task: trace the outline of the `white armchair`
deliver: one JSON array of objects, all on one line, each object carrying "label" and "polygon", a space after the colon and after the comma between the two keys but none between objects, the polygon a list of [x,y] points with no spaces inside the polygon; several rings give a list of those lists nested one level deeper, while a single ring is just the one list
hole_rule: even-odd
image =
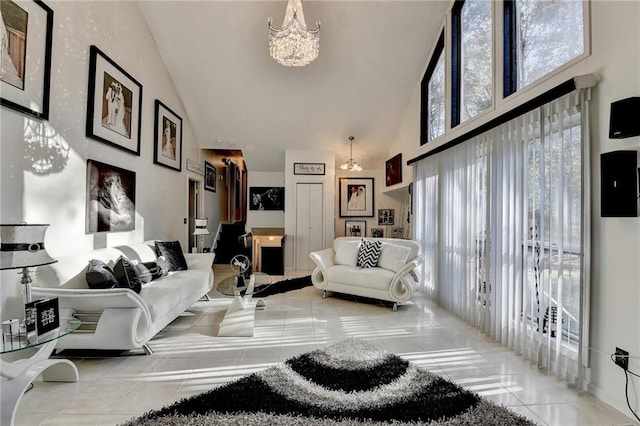
[{"label": "white armchair", "polygon": [[312,275],[312,284],[322,291],[323,299],[327,296],[328,291],[373,298],[393,302],[393,311],[397,310],[398,303],[407,301],[412,298],[417,286],[417,275],[411,271],[423,263],[423,259],[419,252],[419,246],[415,241],[409,240],[378,238],[374,239],[364,238],[364,240],[373,240],[381,242],[381,250],[376,267],[364,268],[357,266],[358,250],[362,237],[339,237],[334,240],[333,248],[310,253],[310,257],[317,266]]}]

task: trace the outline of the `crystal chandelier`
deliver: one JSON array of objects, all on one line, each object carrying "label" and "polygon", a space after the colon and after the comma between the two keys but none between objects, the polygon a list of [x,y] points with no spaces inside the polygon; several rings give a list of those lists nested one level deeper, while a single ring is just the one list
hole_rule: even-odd
[{"label": "crystal chandelier", "polygon": [[271,24],[271,18],[268,19],[269,31],[269,42],[270,54],[276,61],[282,65],[292,67],[297,66],[299,67],[307,65],[317,58],[319,51],[319,41],[320,23],[316,22],[317,29],[309,30],[306,26],[302,5],[302,0],[288,0],[286,11],[282,27],[280,29],[274,28]]},{"label": "crystal chandelier", "polygon": [[343,170],[347,170],[351,172],[354,171],[361,171],[362,167],[353,159],[352,148],[353,144],[354,136],[349,136],[350,146],[350,156],[349,160],[344,162],[340,167]]}]

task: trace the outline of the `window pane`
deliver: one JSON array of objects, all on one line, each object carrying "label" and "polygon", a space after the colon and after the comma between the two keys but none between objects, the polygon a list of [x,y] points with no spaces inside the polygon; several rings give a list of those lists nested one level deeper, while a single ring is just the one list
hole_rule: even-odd
[{"label": "window pane", "polygon": [[445,75],[444,52],[440,51],[439,57],[428,84],[428,118],[429,140],[433,140],[439,136],[444,134],[445,128]]},{"label": "window pane", "polygon": [[462,74],[461,97],[462,101],[461,110],[461,120],[465,121],[490,107],[492,103],[493,84],[492,63],[493,56],[492,33],[492,3],[488,1],[466,0],[461,12],[461,45]]},{"label": "window pane", "polygon": [[517,42],[517,60],[518,88],[521,88],[551,72],[584,52],[583,35],[583,15],[582,2],[574,0],[517,0],[518,33]]}]

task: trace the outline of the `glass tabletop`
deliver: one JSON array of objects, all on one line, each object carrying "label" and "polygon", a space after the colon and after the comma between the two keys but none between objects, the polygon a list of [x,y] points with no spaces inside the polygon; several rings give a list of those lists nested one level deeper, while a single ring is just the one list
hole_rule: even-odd
[{"label": "glass tabletop", "polygon": [[[249,284],[249,278],[244,278],[240,275],[235,275],[228,277],[221,280],[216,287],[218,292],[224,295],[230,296],[241,295],[245,295],[245,293]],[[270,275],[263,273],[257,272],[253,274],[255,278],[254,285],[254,289],[252,295],[258,294],[271,284],[272,280]]]},{"label": "glass tabletop", "polygon": [[2,345],[0,354],[8,353],[36,347],[65,336],[77,330],[81,324],[80,320],[73,318],[60,319],[60,327],[57,329],[39,336],[29,335],[23,330],[15,334],[13,333],[9,334],[2,333]]}]

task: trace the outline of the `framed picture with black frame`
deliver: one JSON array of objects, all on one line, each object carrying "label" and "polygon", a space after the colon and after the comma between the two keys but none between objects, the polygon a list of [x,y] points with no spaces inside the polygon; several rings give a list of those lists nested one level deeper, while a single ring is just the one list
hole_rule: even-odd
[{"label": "framed picture with black frame", "polygon": [[168,107],[159,100],[155,100],[155,107],[154,134],[154,163],[177,171],[181,171],[182,142],[182,119]]},{"label": "framed picture with black frame", "polygon": [[142,85],[98,48],[93,44],[90,49],[86,132],[86,136],[139,156],[140,152],[142,97]]},{"label": "framed picture with black frame", "polygon": [[86,233],[118,231],[131,231],[135,229],[136,216],[135,207],[136,181],[136,173],[122,168],[92,160],[87,160]]},{"label": "framed picture with black frame", "polygon": [[345,236],[362,237],[366,236],[366,220],[345,220]]},{"label": "framed picture with black frame", "polygon": [[2,41],[2,71],[0,75],[0,105],[12,109],[39,119],[49,120],[53,23],[54,11],[41,1],[10,1],[2,0],[0,4],[3,28],[1,36],[7,38]]},{"label": "framed picture with black frame", "polygon": [[205,175],[204,186],[205,190],[210,190],[208,191],[216,192],[217,172],[216,168],[209,162],[205,161],[204,163]]},{"label": "framed picture with black frame", "polygon": [[339,207],[340,217],[374,217],[374,178],[339,178]]},{"label": "framed picture with black frame", "polygon": [[400,153],[385,162],[385,176],[386,186],[392,186],[402,182],[402,153]]}]

